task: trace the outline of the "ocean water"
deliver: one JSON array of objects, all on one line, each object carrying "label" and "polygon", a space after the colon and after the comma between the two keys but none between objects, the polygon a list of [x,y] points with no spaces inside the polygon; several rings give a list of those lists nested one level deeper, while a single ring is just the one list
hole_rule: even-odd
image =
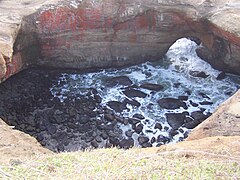
[{"label": "ocean water", "polygon": [[[91,73],[80,74],[64,73],[59,77],[58,83],[52,86],[50,90],[53,95],[59,98],[62,102],[69,97],[76,97],[80,94],[83,95],[87,93],[90,88],[95,88],[102,99],[101,105],[106,106],[108,101],[122,101],[127,98],[123,92],[125,86],[119,85],[112,87],[107,86],[107,81],[113,77],[126,76],[134,83],[132,84],[139,86],[144,83],[160,84],[165,88],[157,93],[150,90],[140,88],[141,91],[147,94],[147,98],[133,98],[141,104],[140,108],[131,105],[127,105],[128,110],[125,110],[120,113],[115,113],[125,117],[131,117],[135,114],[141,114],[146,118],[142,120],[143,128],[143,133],[150,139],[153,137],[157,138],[160,135],[168,137],[172,126],[168,124],[165,113],[179,113],[187,111],[190,113],[192,112],[201,110],[205,114],[213,113],[215,109],[235,92],[236,92],[239,87],[240,78],[237,76],[229,74],[222,80],[217,80],[217,77],[221,72],[212,68],[211,65],[199,58],[195,51],[198,46],[196,43],[190,40],[184,38],[177,41],[171,47],[164,58],[159,60],[158,62],[148,62],[122,69],[109,69]],[[178,98],[178,96],[188,96],[188,100],[184,102],[187,104],[187,110],[182,108],[171,110],[161,108],[157,102],[160,98]],[[189,129],[181,127],[177,130],[178,134],[172,137],[172,142],[177,142],[185,137],[183,135],[191,130]],[[189,73],[192,71],[196,71],[203,72],[209,76],[205,78],[194,77]],[[133,127],[130,125],[119,124],[119,128],[125,132]],[[153,129],[157,121],[163,126],[163,130]],[[135,132],[133,135],[135,141],[135,145],[139,146],[137,139],[139,135]],[[204,100],[212,102],[213,104],[205,105],[198,104]],[[196,107],[191,105],[190,101],[191,101],[200,105]],[[158,144],[153,143],[153,146]]]}]

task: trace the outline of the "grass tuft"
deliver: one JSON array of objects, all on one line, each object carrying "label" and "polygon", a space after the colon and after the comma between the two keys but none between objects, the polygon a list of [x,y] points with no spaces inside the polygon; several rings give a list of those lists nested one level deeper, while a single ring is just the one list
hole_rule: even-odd
[{"label": "grass tuft", "polygon": [[10,166],[0,166],[0,178],[7,179],[40,179],[38,180],[47,179],[92,179],[96,180],[101,179],[151,179],[151,180],[164,179],[168,180],[177,179],[181,180],[192,179],[200,180],[205,179],[238,179],[240,176],[240,168],[238,160],[223,158],[213,158],[195,154],[194,156],[188,155],[181,153],[158,153],[154,150],[133,149],[129,150],[124,150],[114,148],[110,149],[100,149],[92,151],[81,152],[63,153],[57,154],[53,156],[39,158],[20,163],[17,163]]}]

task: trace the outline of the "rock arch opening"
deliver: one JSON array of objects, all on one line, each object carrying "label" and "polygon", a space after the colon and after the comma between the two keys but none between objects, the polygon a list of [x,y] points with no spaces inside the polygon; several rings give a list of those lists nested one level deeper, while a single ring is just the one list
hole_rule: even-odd
[{"label": "rock arch opening", "polygon": [[[109,69],[86,73],[73,70],[58,70],[42,68],[33,68],[19,73],[0,85],[0,107],[1,111],[0,116],[10,125],[33,136],[44,146],[55,152],[82,150],[89,148],[99,148],[116,146],[123,148],[129,148],[135,146],[145,147],[158,146],[168,143],[180,141],[187,137],[189,131],[209,117],[215,108],[235,92],[239,85],[236,80],[240,81],[239,77],[223,73],[213,69],[210,65],[199,58],[195,51],[199,46],[199,40],[195,38],[184,38],[177,41],[169,50],[164,58],[154,62],[149,62],[120,69]],[[196,40],[194,42],[188,39]]]}]

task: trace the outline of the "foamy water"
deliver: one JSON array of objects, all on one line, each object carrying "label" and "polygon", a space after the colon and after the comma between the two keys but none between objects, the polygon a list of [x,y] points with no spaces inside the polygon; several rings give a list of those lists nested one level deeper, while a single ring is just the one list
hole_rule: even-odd
[{"label": "foamy water", "polygon": [[[227,75],[226,78],[220,81],[216,79],[220,72],[214,69],[207,63],[197,56],[195,50],[198,45],[194,42],[187,39],[179,39],[168,51],[165,58],[154,63],[148,62],[138,65],[118,70],[113,69],[103,70],[99,72],[82,74],[68,74],[64,73],[59,79],[59,83],[55,85],[50,89],[53,95],[59,98],[62,102],[69,97],[76,97],[80,94],[84,95],[88,92],[89,88],[96,88],[102,99],[102,105],[107,106],[107,102],[112,101],[123,101],[126,97],[122,92],[124,86],[118,85],[110,88],[106,88],[107,80],[112,77],[123,76],[123,75],[129,77],[135,85],[140,85],[144,83],[150,83],[163,85],[164,89],[159,92],[155,92],[145,89],[139,89],[143,92],[147,94],[147,98],[132,98],[138,101],[142,105],[139,107],[135,107],[127,104],[128,110],[125,110],[120,114],[124,117],[131,117],[135,114],[141,114],[146,118],[142,120],[144,134],[150,138],[155,137],[156,139],[159,135],[168,136],[171,127],[166,120],[165,113],[180,113],[186,111],[186,109],[181,108],[174,110],[169,110],[160,108],[157,102],[159,99],[169,97],[174,98],[178,98],[178,96],[188,96],[186,103],[188,107],[187,111],[190,113],[204,108],[204,114],[212,113],[215,109],[233,93],[238,90],[238,85],[233,79],[239,80],[239,77],[231,75]],[[176,142],[183,138],[185,132],[190,131],[186,128],[180,128],[177,135],[173,137],[172,142]],[[199,71],[209,75],[207,78],[200,78],[189,75],[189,71]],[[164,130],[154,129],[155,122],[159,122],[164,127],[168,127]],[[127,125],[119,124],[119,126],[124,132],[132,128],[131,125]],[[209,99],[213,104],[209,105],[201,105],[198,103]],[[194,107],[190,104],[190,100],[200,105],[198,107]],[[136,141],[138,134],[134,133],[135,145],[138,146],[138,142]],[[206,95],[209,97],[206,99],[199,95],[201,93]],[[62,81],[67,82],[62,85]]]}]

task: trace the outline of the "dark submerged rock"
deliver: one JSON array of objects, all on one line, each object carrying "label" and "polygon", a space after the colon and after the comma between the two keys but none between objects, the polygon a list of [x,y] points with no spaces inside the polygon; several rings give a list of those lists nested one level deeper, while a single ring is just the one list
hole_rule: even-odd
[{"label": "dark submerged rock", "polygon": [[222,80],[226,78],[226,74],[223,72],[221,72],[217,77],[216,79],[218,80]]},{"label": "dark submerged rock", "polygon": [[186,115],[183,113],[166,113],[165,116],[166,114],[167,121],[169,124],[173,129],[177,129],[183,125],[184,123],[184,119],[185,121]]},{"label": "dark submerged rock", "polygon": [[139,144],[142,145],[145,143],[147,143],[149,140],[149,138],[145,136],[139,136],[138,139]]},{"label": "dark submerged rock", "polygon": [[199,95],[204,98],[208,99],[212,99],[204,93],[203,92],[199,92]]},{"label": "dark submerged rock", "polygon": [[194,77],[206,78],[210,75],[208,75],[204,72],[194,71],[190,71],[189,74]]},{"label": "dark submerged rock", "polygon": [[141,98],[145,98],[147,95],[147,94],[139,90],[133,89],[127,89],[123,92],[127,97],[132,98],[137,97]]},{"label": "dark submerged rock", "polygon": [[128,104],[133,106],[140,107],[141,105],[137,100],[133,99],[129,100],[131,99],[125,99],[123,102],[123,103]]},{"label": "dark submerged rock", "polygon": [[201,105],[212,105],[213,103],[214,102],[207,101],[203,101],[198,103]]},{"label": "dark submerged rock", "polygon": [[128,137],[132,137],[133,131],[131,130],[129,130],[125,132],[125,135]]},{"label": "dark submerged rock", "polygon": [[134,113],[133,118],[141,119],[142,120],[146,118],[142,115],[140,114],[139,114],[135,114]]},{"label": "dark submerged rock", "polygon": [[182,108],[187,109],[187,107],[186,103],[178,99],[170,98],[164,98],[159,100],[158,99],[158,103],[161,108],[173,110],[175,109],[179,109],[180,107],[184,107]]},{"label": "dark submerged rock", "polygon": [[160,123],[156,123],[154,127],[154,129],[158,129],[161,130],[162,129],[162,125]]},{"label": "dark submerged rock", "polygon": [[139,125],[133,126],[133,130],[134,129],[136,133],[140,134],[142,131],[144,126],[142,125],[144,124],[137,124]]},{"label": "dark submerged rock", "polygon": [[206,115],[201,111],[195,111],[191,113],[191,117],[195,120],[201,122],[202,122],[210,116],[211,115]]},{"label": "dark submerged rock", "polygon": [[193,121],[188,122],[184,124],[184,128],[185,127],[189,129],[192,129],[199,125],[201,122],[197,120],[193,120]]},{"label": "dark submerged rock", "polygon": [[128,149],[134,146],[134,140],[131,138],[127,139],[124,139],[119,142],[119,145],[121,148]]},{"label": "dark submerged rock", "polygon": [[129,118],[128,120],[130,124],[135,125],[140,122],[142,122],[138,119],[134,118]]},{"label": "dark submerged rock", "polygon": [[133,82],[128,78],[130,77],[124,76],[117,76],[119,77],[114,77],[108,80],[107,83],[108,85],[113,87],[114,86],[118,85],[129,86],[133,84]]},{"label": "dark submerged rock", "polygon": [[194,102],[191,100],[189,101],[192,106],[194,107],[198,107],[198,104]]},{"label": "dark submerged rock", "polygon": [[143,84],[140,86],[141,88],[150,90],[155,91],[160,91],[164,89],[164,86],[158,84],[146,83],[144,84]]},{"label": "dark submerged rock", "polygon": [[188,96],[178,96],[178,99],[183,101],[187,101],[188,100]]},{"label": "dark submerged rock", "polygon": [[112,109],[115,110],[115,111],[120,113],[125,110],[128,110],[128,108],[127,108],[125,103],[117,101],[109,101],[108,103],[107,101],[107,105]]},{"label": "dark submerged rock", "polygon": [[162,135],[159,135],[157,138],[157,142],[162,142],[164,144],[170,142],[170,138],[166,137]]}]

